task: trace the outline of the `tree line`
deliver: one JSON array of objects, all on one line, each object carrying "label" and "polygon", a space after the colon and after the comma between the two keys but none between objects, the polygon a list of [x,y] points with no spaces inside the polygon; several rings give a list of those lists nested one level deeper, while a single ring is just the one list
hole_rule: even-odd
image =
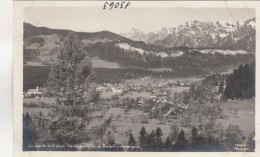
[{"label": "tree line", "polygon": [[250,98],[255,97],[255,60],[254,62],[250,64],[240,65],[238,69],[233,70],[233,73],[228,77],[226,81],[226,85],[225,89],[223,93],[223,98],[226,99],[236,99],[240,98],[242,99],[246,99]]},{"label": "tree line", "polygon": [[[217,52],[213,54],[209,53],[202,53],[198,50],[183,50],[184,54],[180,56],[176,57],[163,57],[155,55],[158,52],[165,52],[170,55],[178,52],[176,50],[168,49],[161,50],[159,49],[155,49],[151,47],[145,47],[142,45],[137,45],[142,49],[148,52],[154,52],[154,54],[148,53],[141,54],[136,51],[132,51],[123,49],[115,45],[119,42],[109,42],[103,43],[98,41],[97,43],[90,45],[85,46],[84,48],[88,53],[88,55],[93,56],[97,56],[102,59],[108,61],[113,61],[118,63],[124,67],[134,66],[146,68],[163,68],[167,67],[177,71],[181,71],[185,70],[188,73],[192,73],[197,72],[197,74],[201,74],[203,72],[209,72],[215,71],[215,72],[227,70],[229,68],[233,68],[239,65],[238,63],[243,63],[243,64],[251,62],[254,58],[254,54],[248,54],[240,55],[242,54],[232,55],[228,55],[222,54]],[[131,44],[135,46],[132,42]]]},{"label": "tree line", "polygon": [[[128,145],[132,147],[127,151],[168,151],[185,152],[189,151],[194,152],[212,152],[235,151],[235,144],[242,143],[246,145],[248,149],[247,151],[254,151],[255,147],[254,134],[251,135],[247,138],[242,135],[241,131],[238,126],[234,125],[230,125],[223,133],[222,137],[215,137],[212,135],[207,136],[202,133],[199,133],[199,130],[195,127],[192,128],[190,134],[191,135],[188,139],[183,129],[179,130],[179,128],[174,125],[171,129],[172,131],[165,141],[162,140],[163,132],[159,127],[154,131],[153,129],[149,134],[143,125],[141,129],[138,136],[138,142],[134,137],[131,131],[129,133],[129,138]],[[141,148],[131,148],[138,145]]]},{"label": "tree line", "polygon": [[[250,64],[241,65],[230,74],[223,74],[217,73],[209,76],[202,80],[191,84],[189,91],[190,92],[184,93],[183,102],[187,104],[193,102],[194,100],[200,103],[208,102],[212,102],[222,100],[233,99],[231,100],[238,99],[249,99],[255,97],[255,61]],[[218,96],[222,96],[219,99]]]}]

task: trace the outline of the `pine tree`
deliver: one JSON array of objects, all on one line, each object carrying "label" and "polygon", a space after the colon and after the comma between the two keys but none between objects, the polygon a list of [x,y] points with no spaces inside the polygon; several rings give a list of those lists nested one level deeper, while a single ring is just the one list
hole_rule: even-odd
[{"label": "pine tree", "polygon": [[106,142],[107,140],[106,144],[110,146],[111,146],[115,145],[115,141],[114,136],[111,131],[108,131],[107,135],[106,136]]},{"label": "pine tree", "polygon": [[207,149],[206,150],[210,152],[216,152],[225,151],[221,148],[220,143],[217,139],[215,139],[210,135],[207,139]]},{"label": "pine tree", "polygon": [[249,76],[248,83],[249,81],[248,85],[249,83],[248,87],[248,90],[249,98],[254,97],[255,97],[255,61],[250,65]]},{"label": "pine tree", "polygon": [[128,144],[130,146],[135,146],[136,144],[135,138],[134,138],[132,133],[130,131],[129,135],[129,139]]},{"label": "pine tree", "polygon": [[26,111],[26,116],[25,117],[27,120],[30,119],[29,113],[27,112]]},{"label": "pine tree", "polygon": [[251,98],[255,96],[255,62],[253,62],[253,63],[249,65],[247,64],[244,66],[240,65],[239,68],[234,70],[232,74],[227,78],[226,83],[226,88],[224,89],[223,98],[226,99],[236,99],[240,98],[245,99]]},{"label": "pine tree", "polygon": [[157,150],[156,147],[157,149],[156,138],[155,132],[153,129],[152,132],[148,135],[147,136],[145,139],[145,144],[144,149],[148,151],[156,151]]},{"label": "pine tree", "polygon": [[206,142],[203,136],[202,135],[198,135],[198,131],[196,127],[194,127],[191,132],[191,140],[190,144],[191,150],[196,151],[205,151],[206,149]]},{"label": "pine tree", "polygon": [[34,145],[37,139],[37,135],[33,127],[32,128],[32,123],[29,115],[27,111],[26,115],[23,115],[23,151],[28,151],[37,150],[34,148],[29,148],[28,145],[31,144],[29,145]]},{"label": "pine tree", "polygon": [[86,103],[89,101],[86,95],[87,92],[89,97],[91,95],[94,89],[90,87],[90,83],[93,78],[93,74],[90,61],[88,57],[86,57],[86,53],[81,43],[78,39],[74,34],[70,34],[65,40],[64,44],[59,50],[58,55],[58,59],[56,64],[52,66],[47,80],[47,85],[48,91],[55,94],[59,92],[63,93],[64,96],[67,100],[67,105],[81,105]]},{"label": "pine tree", "polygon": [[165,143],[164,142],[164,147],[166,151],[170,151],[172,148],[172,141],[170,137],[167,137]]},{"label": "pine tree", "polygon": [[145,143],[146,135],[147,137],[147,132],[144,126],[143,126],[140,131],[139,134],[138,138],[139,140],[140,146],[143,147],[144,147]]},{"label": "pine tree", "polygon": [[[101,144],[106,142],[104,137],[108,126],[109,125],[106,120],[103,121],[95,126],[86,124],[90,123],[97,118],[89,115],[96,111],[103,112],[103,107],[98,101],[98,95],[99,95],[96,91],[95,84],[91,81],[93,81],[94,76],[90,60],[86,55],[87,52],[85,51],[81,42],[78,37],[74,34],[69,34],[63,41],[62,45],[59,49],[56,63],[52,65],[46,84],[47,91],[52,94],[57,95],[57,93],[61,93],[66,100],[53,111],[57,120],[56,126],[62,128],[62,132],[53,131],[53,136],[58,137],[56,141],[51,142],[65,143],[76,144],[84,142],[88,142],[91,140],[95,140]],[[96,104],[94,105],[90,105],[90,101]],[[113,143],[112,139],[109,143]]]},{"label": "pine tree", "polygon": [[188,142],[185,137],[185,133],[181,128],[180,134],[178,136],[176,143],[174,145],[174,149],[177,151],[185,151],[186,150],[188,146]]},{"label": "pine tree", "polygon": [[158,151],[161,151],[163,149],[163,145],[162,138],[161,138],[163,134],[161,129],[158,127],[157,128],[155,133],[156,139],[156,146]]},{"label": "pine tree", "polygon": [[170,129],[171,131],[169,136],[173,142],[174,141],[177,140],[178,135],[179,135],[180,130],[177,124],[173,125],[170,127]]},{"label": "pine tree", "polygon": [[201,134],[198,138],[198,150],[202,151],[206,151],[206,147],[207,149],[206,144],[206,140]]},{"label": "pine tree", "polygon": [[191,143],[190,144],[192,149],[196,149],[198,146],[199,142],[199,138],[198,131],[196,127],[194,127],[191,132]]}]

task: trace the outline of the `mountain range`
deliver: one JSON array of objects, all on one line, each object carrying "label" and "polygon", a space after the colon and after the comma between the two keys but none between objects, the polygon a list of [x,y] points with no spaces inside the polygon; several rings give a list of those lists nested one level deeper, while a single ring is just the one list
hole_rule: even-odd
[{"label": "mountain range", "polygon": [[[211,23],[204,23],[196,21],[188,22],[186,26],[178,27],[179,29],[174,29],[170,32],[166,29],[162,29],[164,33],[154,33],[156,37],[152,41],[152,38],[142,41],[137,41],[112,32],[106,31],[95,32],[91,33],[87,32],[77,32],[69,30],[53,29],[45,27],[37,27],[24,22],[24,43],[23,50],[25,64],[29,65],[30,62],[48,65],[54,64],[57,60],[57,53],[60,47],[63,45],[64,39],[69,33],[73,33],[81,40],[87,55],[91,57],[94,64],[99,66],[103,63],[103,68],[113,68],[126,69],[130,68],[141,69],[167,69],[176,73],[184,73],[188,75],[192,73],[201,74],[230,71],[241,64],[251,63],[255,58],[254,46],[255,44],[255,29],[253,25],[253,20],[249,20],[236,27],[235,26],[226,24],[225,27],[220,22],[218,28]],[[213,33],[214,31],[216,35],[216,41],[212,42],[212,37],[208,34]],[[230,35],[234,38],[238,38],[236,42],[230,42]],[[224,36],[224,29],[227,35]],[[190,35],[184,35],[189,32]],[[215,27],[215,31],[211,30]]]},{"label": "mountain range", "polygon": [[177,27],[173,27],[169,28],[164,27],[160,30],[156,32],[144,33],[137,29],[133,29],[126,33],[119,34],[125,37],[137,41],[143,41],[147,43],[167,47],[181,47],[186,46],[192,48],[217,48],[238,49],[250,51],[255,51],[255,18],[244,21],[237,21],[236,24],[217,21],[218,22],[201,22],[197,20],[193,21],[187,22],[183,25]]}]

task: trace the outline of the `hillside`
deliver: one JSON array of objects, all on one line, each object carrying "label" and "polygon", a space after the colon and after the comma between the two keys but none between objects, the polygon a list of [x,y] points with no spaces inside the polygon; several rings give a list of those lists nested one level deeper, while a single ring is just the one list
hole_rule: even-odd
[{"label": "hillside", "polygon": [[31,38],[29,37],[53,35],[55,34],[61,37],[65,37],[66,36],[70,33],[74,33],[82,40],[99,40],[104,39],[102,40],[119,41],[128,41],[130,40],[126,38],[111,32],[107,31],[95,32],[91,33],[87,32],[77,32],[69,30],[53,29],[52,29],[45,27],[36,27],[28,23],[24,23],[24,39]]}]

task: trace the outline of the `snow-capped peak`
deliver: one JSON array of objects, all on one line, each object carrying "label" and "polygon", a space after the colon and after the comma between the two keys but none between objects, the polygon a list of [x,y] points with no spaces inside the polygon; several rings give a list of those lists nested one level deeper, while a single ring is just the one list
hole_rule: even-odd
[{"label": "snow-capped peak", "polygon": [[[155,32],[151,32],[146,34],[138,30],[134,29],[124,36],[131,39],[136,40],[141,40],[148,43],[157,44],[163,45],[169,47],[177,47],[186,46],[195,48],[200,47],[227,47],[227,45],[232,45],[232,48],[238,49],[233,45],[235,45],[241,48],[241,43],[246,43],[249,45],[244,45],[245,49],[254,50],[254,44],[250,44],[250,40],[254,40],[254,38],[247,37],[254,34],[255,34],[255,18],[244,21],[239,21],[232,23],[222,21],[210,22],[203,22],[196,20],[187,22],[182,25],[175,27],[169,27],[171,28],[164,27],[160,30]],[[248,38],[249,41],[245,40]]]}]

